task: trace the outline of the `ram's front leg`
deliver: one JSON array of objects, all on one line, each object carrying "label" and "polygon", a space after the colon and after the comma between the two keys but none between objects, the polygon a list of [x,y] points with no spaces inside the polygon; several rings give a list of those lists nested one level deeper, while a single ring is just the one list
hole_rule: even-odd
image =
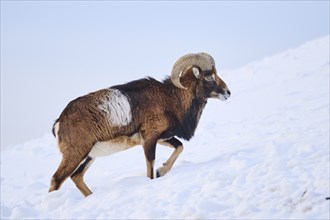
[{"label": "ram's front leg", "polygon": [[176,160],[183,150],[183,146],[181,142],[177,139],[173,137],[173,138],[163,141],[159,141],[158,143],[162,145],[169,146],[175,149],[171,156],[169,158],[163,165],[162,167],[158,168],[156,172],[156,176],[157,178],[163,176],[168,172],[169,172]]},{"label": "ram's front leg", "polygon": [[155,156],[157,140],[156,139],[154,140],[145,140],[145,142],[143,146],[144,151],[146,160],[147,172],[147,176],[151,179],[155,178],[154,177],[154,168]]}]

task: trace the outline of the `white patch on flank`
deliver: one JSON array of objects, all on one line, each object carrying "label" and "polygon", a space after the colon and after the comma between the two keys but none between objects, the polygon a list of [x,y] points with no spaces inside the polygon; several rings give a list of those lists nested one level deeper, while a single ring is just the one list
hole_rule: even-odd
[{"label": "white patch on flank", "polygon": [[106,97],[102,100],[101,99],[102,103],[97,107],[101,110],[107,113],[109,121],[110,121],[112,125],[117,126],[121,126],[128,125],[131,121],[131,117],[132,119],[130,104],[127,97],[120,91],[116,89],[109,89],[109,91]]},{"label": "white patch on flank", "polygon": [[139,133],[135,133],[135,134],[129,137],[125,136],[118,137],[118,138],[107,141],[100,142],[96,142],[93,147],[89,154],[90,157],[95,158],[97,157],[110,155],[133,147],[142,143],[142,140]]}]

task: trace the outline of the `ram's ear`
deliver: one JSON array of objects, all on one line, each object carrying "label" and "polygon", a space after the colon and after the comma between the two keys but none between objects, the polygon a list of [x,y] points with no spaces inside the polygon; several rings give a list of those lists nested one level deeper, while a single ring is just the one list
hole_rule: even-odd
[{"label": "ram's ear", "polygon": [[194,74],[196,78],[200,78],[201,75],[199,69],[195,67],[192,68],[193,74]]}]

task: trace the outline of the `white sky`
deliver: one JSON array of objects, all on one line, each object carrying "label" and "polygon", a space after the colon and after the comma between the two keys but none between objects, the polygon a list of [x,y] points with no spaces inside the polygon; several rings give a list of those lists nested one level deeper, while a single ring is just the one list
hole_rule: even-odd
[{"label": "white sky", "polygon": [[170,1],[155,2],[111,1],[1,1],[1,146],[23,142],[29,139],[37,138],[50,131],[53,123],[70,100],[95,90],[150,75],[160,80],[170,72],[172,66],[178,57],[187,53],[204,51],[210,53],[215,59],[219,70],[231,69],[299,45],[307,41],[329,34],[329,1],[191,1],[174,2]]}]

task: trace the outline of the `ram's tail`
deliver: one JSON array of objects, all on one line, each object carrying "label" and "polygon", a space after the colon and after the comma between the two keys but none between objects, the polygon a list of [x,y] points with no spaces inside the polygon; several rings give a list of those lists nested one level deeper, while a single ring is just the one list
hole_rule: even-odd
[{"label": "ram's tail", "polygon": [[58,124],[59,119],[56,119],[54,123],[52,128],[52,132],[54,136],[55,137],[56,137],[55,130],[55,126],[57,122]]}]

